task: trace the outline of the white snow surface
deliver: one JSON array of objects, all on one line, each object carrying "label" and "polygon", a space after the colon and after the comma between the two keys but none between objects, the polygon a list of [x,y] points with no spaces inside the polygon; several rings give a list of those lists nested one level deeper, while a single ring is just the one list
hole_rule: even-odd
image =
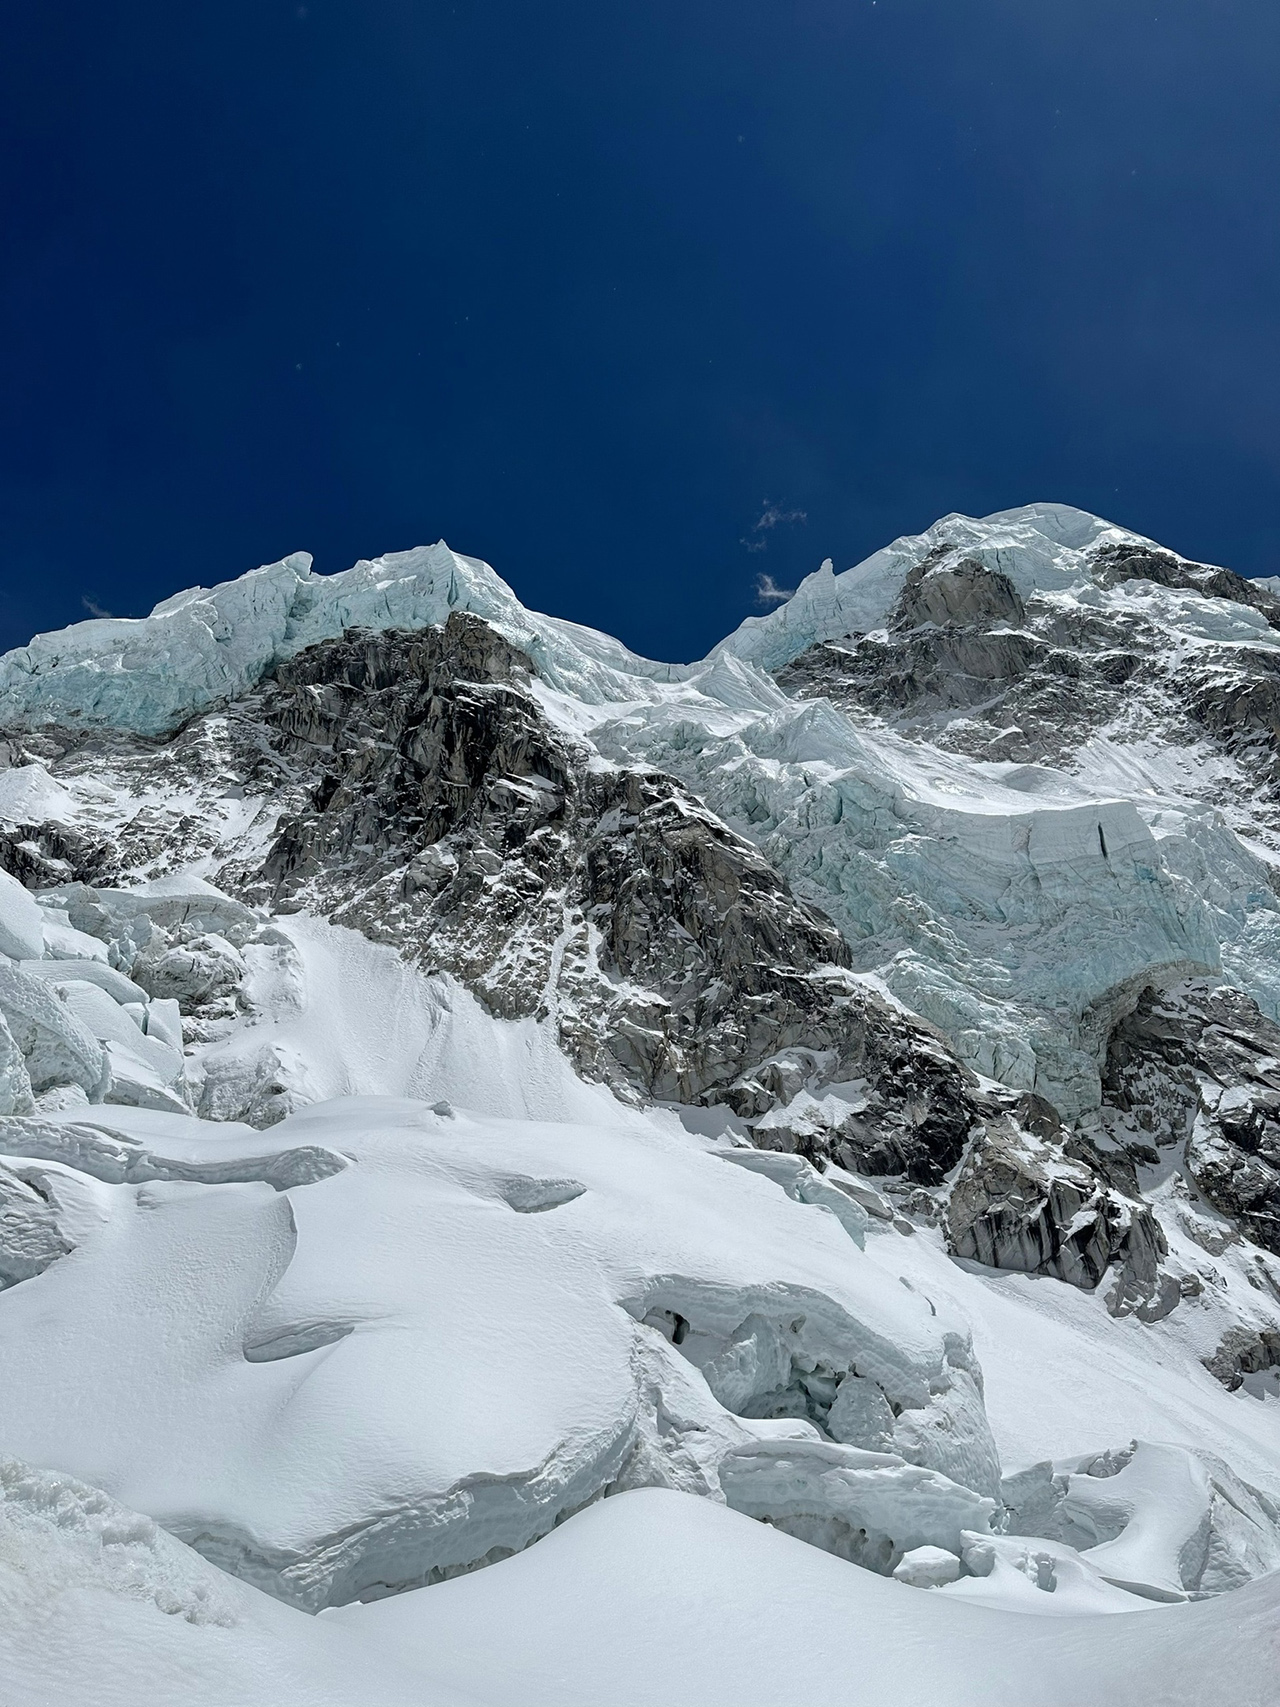
[{"label": "white snow surface", "polygon": [[859,1572],[840,1574],[839,1562],[709,1504],[655,1491],[626,1494],[579,1515],[531,1553],[438,1590],[330,1615],[353,1629],[378,1633],[397,1654],[430,1647],[443,1675],[460,1683],[472,1676],[486,1630],[504,1632],[483,1661],[503,1700],[544,1707],[614,1702],[633,1707],[688,1701],[715,1707],[778,1706],[814,1689],[833,1702],[959,1707],[1073,1707],[1080,1702],[1128,1702],[1154,1707],[1194,1702],[1259,1707],[1272,1700],[1280,1643],[1275,1624],[1277,1577],[1206,1606],[1142,1611],[1119,1617],[1017,1618],[1009,1612],[956,1603],[948,1589],[923,1591]]},{"label": "white snow surface", "polygon": [[[18,1456],[66,1469],[144,1511],[244,1575],[309,1608],[405,1586],[524,1546],[644,1461],[669,1485],[717,1491],[732,1460],[731,1499],[775,1509],[771,1466],[752,1454],[783,1442],[791,1464],[843,1482],[834,1500],[840,1521],[871,1523],[899,1549],[986,1528],[999,1480],[964,1325],[866,1259],[834,1214],[794,1202],[773,1184],[621,1109],[610,1128],[482,1117],[395,1099],[341,1099],[296,1114],[265,1133],[135,1109],[71,1110],[37,1122],[37,1155],[78,1170],[74,1250],[29,1282],[0,1295],[0,1332],[27,1375],[0,1394],[0,1436]],[[856,1365],[902,1413],[887,1453],[831,1444],[807,1422],[744,1421],[753,1395],[792,1383],[807,1365],[837,1382]],[[681,1356],[662,1333],[675,1312],[689,1325]],[[135,1150],[124,1176],[112,1157]]]},{"label": "white snow surface", "polygon": [[[14,1707],[51,1707],[53,1701],[271,1703],[703,1701],[774,1707],[816,1666],[833,1701],[1022,1702],[1029,1663],[1055,1700],[1175,1701],[1266,1702],[1274,1659],[1274,1582],[1248,1583],[1280,1561],[1280,1529],[1227,1471],[1206,1471],[1204,1442],[1256,1486],[1278,1490],[1274,1399],[1227,1392],[1201,1368],[1184,1317],[1151,1326],[1109,1318],[1096,1296],[947,1259],[934,1233],[823,1207],[831,1188],[796,1158],[734,1151],[688,1134],[675,1112],[630,1110],[574,1080],[535,1027],[505,1025],[360,937],[297,915],[285,921],[302,965],[301,994],[283,1017],[298,1055],[352,1085],[411,1082],[420,1100],[340,1095],[263,1131],[152,1108],[86,1105],[0,1126],[9,1167],[41,1182],[70,1251],[0,1297],[0,1333],[21,1379],[0,1388],[0,1442],[44,1471],[0,1472],[0,1650]],[[753,1392],[851,1368],[903,1408],[882,1450],[825,1438],[804,1418],[751,1419]],[[996,1446],[1010,1469],[1045,1460],[1097,1527],[1074,1544],[990,1533]],[[1182,1596],[1179,1573],[1207,1532],[1242,1586],[1210,1607],[1156,1605]],[[959,1580],[923,1590],[857,1565],[946,1556],[964,1561]],[[390,1038],[345,1020],[388,999],[419,1021]],[[377,1603],[307,1619],[303,1613],[359,1596]],[[1101,1478],[1087,1467],[1109,1446],[1120,1469]],[[263,1008],[246,1031],[282,1023]],[[973,1350],[986,1362],[984,1406]],[[469,1089],[473,1111],[444,1099]]]},{"label": "white snow surface", "polygon": [[302,913],[275,922],[276,943],[246,950],[250,973],[243,990],[250,1021],[198,1054],[196,1069],[207,1108],[240,1096],[242,1085],[261,1077],[266,1061],[276,1065],[298,1101],[315,1102],[340,1096],[386,1095],[449,1101],[502,1118],[615,1120],[617,1104],[606,1088],[586,1084],[575,1075],[548,1028],[530,1019],[510,1021],[492,1019],[470,992],[449,977],[424,978],[389,946],[372,943],[357,933]]},{"label": "white snow surface", "polygon": [[1126,1701],[1137,1707],[1270,1707],[1280,1654],[1276,1577],[1200,1606],[1144,1609],[1119,1616],[1022,1617],[980,1604],[956,1604],[952,1590],[917,1590],[852,1567],[708,1501],[656,1489],[622,1494],[571,1518],[535,1549],[464,1579],[313,1619],[225,1576],[149,1522],[82,1484],[10,1463],[0,1466],[0,1655],[8,1707],[40,1707],[80,1700],[116,1707],[465,1707],[666,1707],[679,1700],[712,1707],[783,1707],[813,1677],[834,1707],[1023,1707],[1075,1707],[1079,1701]]}]

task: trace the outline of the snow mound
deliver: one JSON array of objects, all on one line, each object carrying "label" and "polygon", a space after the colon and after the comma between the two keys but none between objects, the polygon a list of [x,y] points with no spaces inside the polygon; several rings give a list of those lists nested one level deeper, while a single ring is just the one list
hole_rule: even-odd
[{"label": "snow mound", "polygon": [[[864,1257],[834,1214],[791,1200],[774,1184],[620,1110],[612,1130],[487,1119],[383,1098],[312,1107],[261,1135],[142,1110],[112,1109],[108,1132],[66,1114],[12,1123],[5,1144],[58,1158],[98,1179],[100,1216],[65,1257],[0,1296],[0,1330],[26,1375],[0,1393],[0,1433],[16,1450],[53,1461],[108,1487],[238,1574],[307,1609],[433,1581],[524,1547],[610,1487],[650,1483],[687,1488],[813,1533],[847,1555],[888,1570],[905,1549],[989,1529],[999,1477],[965,1329]],[[889,1426],[881,1452],[832,1438],[824,1424],[850,1376],[874,1390]]]},{"label": "snow mound", "polygon": [[142,1514],[129,1510],[101,1491],[65,1475],[3,1459],[0,1463],[0,1670],[6,1707],[53,1707],[54,1703],[90,1701],[97,1707],[258,1707],[352,1707],[474,1707],[476,1697],[435,1681],[427,1663],[405,1667],[358,1636],[305,1617],[219,1571]]},{"label": "snow mound", "polygon": [[91,1584],[134,1599],[149,1601],[163,1612],[194,1625],[213,1624],[229,1627],[237,1623],[237,1602],[243,1598],[233,1581],[202,1562],[149,1518],[128,1510],[106,1495],[67,1476],[34,1470],[16,1460],[0,1460],[0,1533],[10,1562],[21,1553],[23,1571],[35,1581],[36,1592],[51,1599],[73,1586]]},{"label": "snow mound", "polygon": [[1280,1505],[1240,1480],[1224,1463],[1207,1453],[1173,1445],[1134,1441],[1124,1451],[1099,1454],[1064,1465],[1043,1464],[1006,1481],[1003,1491],[1015,1525],[1085,1548],[1089,1564],[1105,1581],[1155,1601],[1180,1601],[1194,1594],[1218,1593],[1280,1568]]},{"label": "snow mound", "polygon": [[[1084,1610],[1124,1613],[1123,1605],[1089,1605],[1087,1591],[1067,1581],[1071,1549],[1042,1542],[1031,1569],[1057,1571],[1057,1586],[1045,1593],[1017,1566],[1018,1546],[997,1538],[967,1538],[1000,1560],[989,1573],[925,1592],[856,1569],[714,1503],[660,1490],[626,1492],[579,1513],[522,1555],[462,1579],[311,1619],[222,1574],[148,1520],[66,1476],[7,1462],[0,1471],[0,1662],[11,1707],[50,1707],[54,1701],[91,1700],[102,1707],[225,1707],[269,1702],[277,1707],[598,1707],[662,1707],[685,1699],[712,1707],[771,1707],[794,1698],[797,1679],[816,1675],[834,1707],[865,1707],[887,1699],[911,1707],[1021,1707],[1032,1678],[1037,1707],[1115,1700],[1153,1707],[1194,1700],[1206,1707],[1270,1707],[1279,1652],[1276,1577],[1251,1585],[1229,1600],[1089,1619]],[[1058,1616],[1010,1617],[1030,1597],[1043,1613],[1063,1599]],[[1140,1609],[1145,1605],[1104,1587],[1101,1592]]]},{"label": "snow mound", "polygon": [[[491,1699],[534,1707],[664,1707],[683,1700],[705,1707],[777,1707],[819,1681],[823,1700],[849,1707],[892,1702],[902,1707],[1075,1707],[1086,1701],[1165,1707],[1192,1700],[1206,1707],[1271,1707],[1280,1652],[1280,1576],[1253,1584],[1226,1600],[1176,1608],[1136,1607],[1129,1616],[1014,1618],[1008,1609],[967,1603],[950,1588],[922,1591],[857,1570],[709,1502],[653,1489],[622,1494],[576,1516],[526,1554],[438,1588],[332,1614],[326,1618],[375,1639],[397,1657],[429,1654],[437,1676]],[[1016,1573],[1026,1594],[1048,1604],[1056,1599]]]}]

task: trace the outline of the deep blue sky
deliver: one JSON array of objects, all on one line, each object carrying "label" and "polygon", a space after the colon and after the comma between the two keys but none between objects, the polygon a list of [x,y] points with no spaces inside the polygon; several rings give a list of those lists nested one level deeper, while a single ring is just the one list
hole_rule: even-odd
[{"label": "deep blue sky", "polygon": [[[1280,9],[1275,0],[491,0],[86,0],[0,0],[0,646],[102,609],[135,616],[178,587],[225,578],[302,547],[326,570],[438,537],[491,561],[529,604],[606,628],[653,656],[696,656],[752,609],[757,574],[788,586],[829,553],[840,567],[951,509],[979,513],[1045,496],[1078,504],[1247,573],[1280,572]],[[757,527],[767,508],[808,517]]]}]

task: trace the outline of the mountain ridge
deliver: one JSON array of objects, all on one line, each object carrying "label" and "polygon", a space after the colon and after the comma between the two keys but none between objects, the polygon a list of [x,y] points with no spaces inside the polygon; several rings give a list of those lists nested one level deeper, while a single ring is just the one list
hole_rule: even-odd
[{"label": "mountain ridge", "polygon": [[[0,1443],[109,1489],[234,1575],[308,1610],[492,1571],[602,1495],[658,1487],[727,1505],[845,1561],[948,1596],[1074,1596],[1082,1614],[1225,1592],[1280,1565],[1280,985],[1279,772],[1280,595],[1060,505],[947,519],[838,576],[825,565],[775,614],[750,619],[695,665],[656,665],[595,632],[526,611],[489,567],[436,546],[315,578],[301,557],[164,601],[148,619],[84,623],[0,660],[0,1316],[34,1375],[0,1407]],[[198,1444],[190,1464],[170,1462],[148,1418],[157,1404]],[[91,1424],[67,1397],[89,1364],[106,1397]]]}]

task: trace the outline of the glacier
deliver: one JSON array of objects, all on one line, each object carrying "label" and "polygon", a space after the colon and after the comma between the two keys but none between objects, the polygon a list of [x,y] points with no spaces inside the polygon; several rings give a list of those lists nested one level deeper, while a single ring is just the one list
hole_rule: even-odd
[{"label": "glacier", "polygon": [[[422,628],[458,610],[479,614],[532,659],[546,713],[614,765],[656,764],[682,779],[734,828],[754,840],[801,894],[833,916],[855,949],[856,963],[939,1028],[976,1071],[1037,1092],[1074,1117],[1098,1105],[1101,1041],[1142,982],[1230,969],[1271,1014],[1280,1011],[1273,956],[1280,939],[1280,907],[1253,849],[1219,824],[1211,778],[1189,798],[1188,778],[1011,764],[976,761],[854,723],[838,705],[786,696],[770,674],[819,643],[850,633],[873,633],[887,618],[910,570],[949,550],[1007,577],[1025,598],[1037,593],[1085,610],[1142,605],[1171,645],[1280,649],[1280,635],[1251,607],[1163,588],[1100,588],[1088,554],[1103,546],[1152,547],[1152,542],[1065,506],[1035,504],[980,520],[950,516],[836,577],[827,563],[773,614],[747,620],[699,664],[664,665],[639,658],[608,636],[526,610],[489,566],[437,544],[319,577],[301,553],[216,588],[176,594],[141,621],[95,620],[43,637],[0,659],[0,721],[23,727],[85,720],[154,736],[250,687],[277,663],[348,629]],[[1213,842],[1215,868],[1239,874],[1205,895],[1203,844]]]},{"label": "glacier", "polygon": [[950,516],[839,575],[830,563],[692,664],[646,661],[611,637],[527,610],[491,567],[439,544],[316,576],[306,554],[162,602],[146,619],[88,621],[0,658],[0,1331],[18,1378],[0,1390],[0,1652],[18,1707],[79,1695],[101,1701],[776,1702],[812,1676],[835,1701],[1003,1702],[1096,1700],[1269,1702],[1280,1560],[1280,1262],[1271,1227],[1280,1087],[1280,833],[1267,782],[1280,589],[1245,582],[1066,505],[1036,504],[982,518]]}]

